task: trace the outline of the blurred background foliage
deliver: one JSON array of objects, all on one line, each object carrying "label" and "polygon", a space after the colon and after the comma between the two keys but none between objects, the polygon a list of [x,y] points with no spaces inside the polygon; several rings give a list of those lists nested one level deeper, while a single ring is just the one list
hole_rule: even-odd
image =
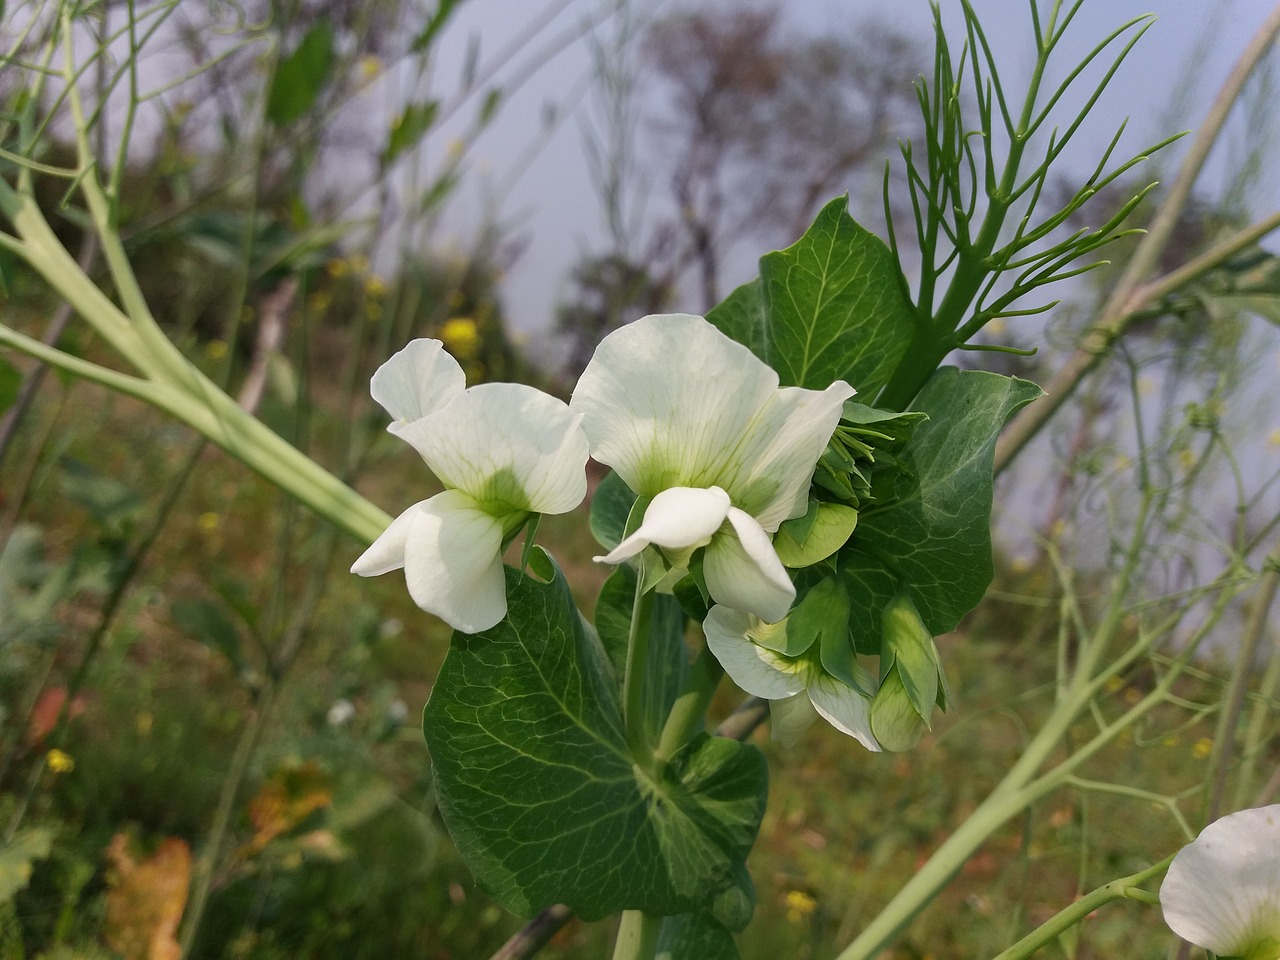
[{"label": "blurred background foliage", "polygon": [[[105,93],[92,135],[117,184],[119,228],[153,310],[186,353],[273,428],[382,505],[406,504],[435,492],[425,471],[384,430],[365,384],[379,362],[413,336],[440,337],[475,381],[529,381],[563,394],[605,333],[648,312],[707,309],[723,296],[724,261],[736,244],[789,243],[824,201],[854,185],[854,211],[876,225],[882,162],[920,123],[911,81],[929,66],[925,47],[882,20],[841,35],[795,35],[771,6],[602,7],[587,13],[574,41],[593,45],[600,121],[584,137],[593,172],[583,198],[603,210],[608,238],[574,267],[555,321],[556,366],[535,367],[510,331],[499,281],[519,253],[519,232],[494,214],[465,251],[442,241],[445,208],[474,171],[468,150],[485,127],[503,122],[510,94],[477,49],[456,88],[437,90],[432,65],[458,3],[279,2],[180,0],[145,13],[165,42],[138,57],[157,92],[139,126],[117,91],[122,53],[92,61],[89,88]],[[520,925],[477,891],[439,826],[418,719],[447,646],[447,629],[413,607],[395,576],[364,582],[346,573],[358,549],[241,467],[143,405],[5,356],[0,376],[0,958],[474,958],[490,955]],[[1255,318],[1275,320],[1280,277],[1271,254],[1256,248],[1157,307],[1063,417],[1020,489],[1007,479],[999,524],[1016,532],[988,601],[942,646],[958,704],[910,755],[868,755],[823,726],[788,754],[757,734],[774,770],[767,818],[751,862],[759,894],[757,920],[739,942],[744,958],[827,956],[848,941],[1004,774],[1051,703],[1065,611],[1097,608],[1111,585],[1106,522],[1132,512],[1138,465],[1155,464],[1163,517],[1144,576],[1166,597],[1201,588],[1224,525],[1251,524],[1246,557],[1265,544],[1275,471],[1246,392],[1274,345]],[[1214,742],[1221,673],[1208,661],[1168,705],[1090,764],[1133,790],[1058,793],[997,833],[894,949],[897,958],[988,957],[1094,884],[1139,869],[1183,840],[1178,810],[1198,803]],[[7,324],[96,360],[108,356],[15,260],[0,254]],[[1166,956],[1159,917],[1130,903],[1101,913],[1061,946],[1069,957]],[[1163,269],[1173,269],[1246,220],[1263,144],[1239,156],[1232,196],[1191,207]],[[603,578],[583,514],[545,519],[540,534],[589,605]],[[93,277],[110,282],[65,177],[36,175],[41,208]],[[1003,344],[1074,343],[1107,282],[1079,288],[1039,333],[988,328]],[[543,951],[548,958],[604,955],[612,929],[572,922]],[[1146,663],[1111,679],[1097,710],[1124,710],[1153,683]],[[87,44],[121,29],[124,5],[88,5],[79,24]],[[65,128],[50,121],[33,158],[49,167],[75,168]],[[1056,354],[982,356],[984,367],[1039,378]],[[28,76],[13,66],[0,73],[6,118],[18,115]],[[1261,703],[1260,769],[1279,760],[1268,702]],[[8,33],[45,8],[9,3]],[[531,37],[498,58],[541,57]],[[426,148],[444,123],[457,132],[446,149]],[[43,123],[61,109],[52,93],[37,111]],[[381,111],[392,119],[373,135],[368,117]],[[906,201],[892,173],[888,207]]]}]

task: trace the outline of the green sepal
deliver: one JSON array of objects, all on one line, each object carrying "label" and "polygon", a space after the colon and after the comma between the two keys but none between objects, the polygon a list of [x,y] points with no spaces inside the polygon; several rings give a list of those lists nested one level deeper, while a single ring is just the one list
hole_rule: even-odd
[{"label": "green sepal", "polygon": [[882,683],[885,675],[895,668],[900,681],[912,705],[926,726],[930,726],[932,713],[939,696],[939,684],[937,654],[931,635],[923,623],[913,601],[906,594],[899,594],[885,608],[882,614],[882,646],[881,661]]},{"label": "green sepal", "polygon": [[896,664],[883,679],[871,705],[870,720],[873,734],[883,749],[892,752],[901,752],[915,748],[927,730],[927,726],[912,702],[904,686]]},{"label": "green sepal", "polygon": [[851,537],[858,521],[858,510],[848,505],[810,500],[810,510],[798,521],[806,522],[792,526],[795,521],[786,521],[780,527],[774,539],[774,548],[784,566],[791,568],[803,568],[819,562],[836,553]]}]

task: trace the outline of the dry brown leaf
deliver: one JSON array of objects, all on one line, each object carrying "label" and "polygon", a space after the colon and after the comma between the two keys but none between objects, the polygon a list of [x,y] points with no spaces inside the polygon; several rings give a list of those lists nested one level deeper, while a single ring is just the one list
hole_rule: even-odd
[{"label": "dry brown leaf", "polygon": [[106,856],[114,868],[109,879],[105,936],[108,945],[128,960],[179,960],[181,952],[176,936],[188,893],[192,860],[189,846],[182,839],[171,837],[163,840],[151,856],[139,861],[134,856],[128,836],[122,832],[116,834],[106,850]]}]

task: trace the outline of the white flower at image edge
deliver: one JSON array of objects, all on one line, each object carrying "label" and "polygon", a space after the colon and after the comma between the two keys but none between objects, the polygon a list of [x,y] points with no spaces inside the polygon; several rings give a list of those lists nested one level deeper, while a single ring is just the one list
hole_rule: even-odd
[{"label": "white flower at image edge", "polygon": [[716,605],[710,610],[703,625],[708,647],[734,682],[745,692],[770,701],[772,738],[785,746],[792,746],[819,714],[838,730],[856,739],[869,750],[878,752],[880,747],[871,729],[870,702],[857,691],[824,670],[806,657],[788,658],[754,641],[752,637],[765,637],[770,631],[785,629],[785,624],[768,624],[748,612]]},{"label": "white flower at image edge", "polygon": [[403,568],[409,592],[417,605],[463,632],[476,633],[498,624],[508,612],[501,552],[504,538],[532,513],[558,514],[573,510],[586,496],[587,441],[576,415],[561,401],[524,384],[492,383],[464,389],[465,374],[437,340],[415,340],[381,366],[371,381],[371,394],[395,420],[388,430],[413,446],[447,489],[404,510],[352,566],[352,572],[368,577]]},{"label": "white flower at image edge", "polygon": [[1280,804],[1235,812],[1210,824],[1174,857],[1160,888],[1160,900],[1166,923],[1178,936],[1221,957],[1238,957],[1247,960],[1277,960],[1280,956]]},{"label": "white flower at image edge", "polygon": [[660,548],[677,567],[684,564],[695,549],[705,547],[703,569],[708,590],[718,604],[749,611],[770,622],[784,618],[795,596],[794,586],[773,549],[771,536],[783,521],[804,514],[813,471],[840,419],[844,401],[856,392],[841,380],[822,391],[780,386],[776,371],[699,316],[677,314],[647,316],[610,334],[600,344],[578,382],[569,406],[580,415],[595,459],[611,467],[636,495],[651,498],[639,528],[599,561],[618,564],[651,546]]}]

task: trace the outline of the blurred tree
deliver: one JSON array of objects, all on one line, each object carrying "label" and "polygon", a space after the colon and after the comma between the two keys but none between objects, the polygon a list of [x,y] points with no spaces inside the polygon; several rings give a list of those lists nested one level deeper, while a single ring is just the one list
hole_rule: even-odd
[{"label": "blurred tree", "polygon": [[596,257],[586,256],[574,270],[571,278],[577,290],[574,299],[557,309],[555,331],[570,340],[566,366],[575,375],[585,367],[599,341],[611,331],[642,316],[667,310],[673,298],[669,284],[653,276],[646,267],[615,253]]},{"label": "blurred tree", "polygon": [[647,31],[640,49],[651,87],[668,92],[663,112],[651,119],[655,145],[645,161],[665,176],[677,212],[673,221],[663,226],[673,239],[666,251],[666,271],[677,278],[687,266],[696,270],[704,309],[712,306],[721,298],[720,277],[723,261],[735,238],[751,235],[788,242],[802,233],[821,202],[850,187],[855,172],[871,163],[877,168],[896,138],[907,136],[919,121],[913,82],[924,56],[916,41],[882,22],[866,21],[846,36],[787,36],[781,29],[778,7],[721,4],[656,22]]}]

